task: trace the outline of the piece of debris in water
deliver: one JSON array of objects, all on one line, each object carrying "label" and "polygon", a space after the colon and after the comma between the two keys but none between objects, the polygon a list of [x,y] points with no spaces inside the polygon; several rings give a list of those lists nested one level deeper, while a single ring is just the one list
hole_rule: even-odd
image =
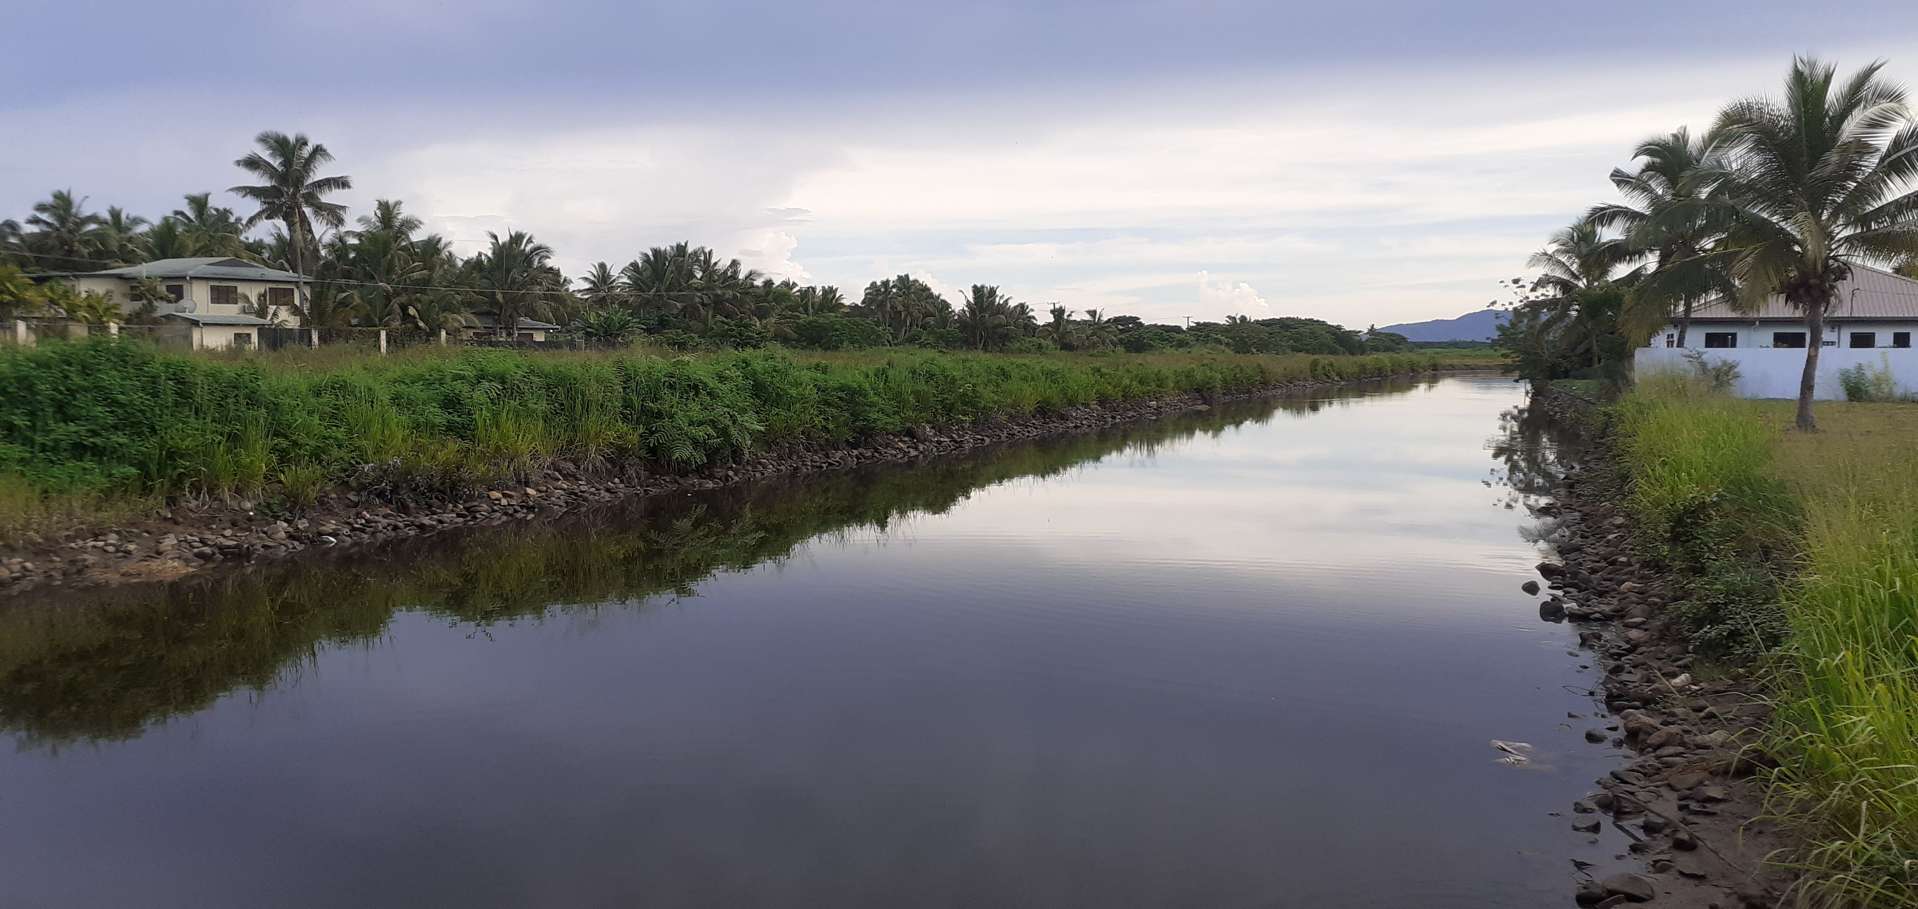
[{"label": "piece of debris in water", "polygon": [[1530,763],[1533,750],[1533,746],[1527,743],[1498,740],[1491,740],[1489,745],[1502,754],[1498,759],[1499,763],[1515,766],[1522,766]]}]

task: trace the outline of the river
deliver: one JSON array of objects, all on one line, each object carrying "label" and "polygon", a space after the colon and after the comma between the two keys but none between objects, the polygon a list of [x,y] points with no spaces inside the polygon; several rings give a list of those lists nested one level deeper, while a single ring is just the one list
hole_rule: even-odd
[{"label": "river", "polygon": [[[0,821],[0,903],[25,906],[1333,906],[1531,906],[1569,903],[1574,858],[1604,862],[1618,845],[1572,832],[1568,804],[1617,760],[1611,748],[1584,744],[1592,680],[1568,627],[1542,623],[1520,586],[1541,554],[1525,504],[1552,452],[1516,412],[1524,389],[1496,376],[1456,376],[1222,406],[1173,419],[943,459],[630,504],[555,520],[449,534],[361,553],[155,585],[40,598],[0,608]],[[1530,763],[1502,764],[1492,739],[1531,743]]]}]

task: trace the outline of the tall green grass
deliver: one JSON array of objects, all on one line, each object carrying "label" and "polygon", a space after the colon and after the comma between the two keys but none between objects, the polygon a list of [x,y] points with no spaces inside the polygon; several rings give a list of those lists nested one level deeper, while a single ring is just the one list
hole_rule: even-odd
[{"label": "tall green grass", "polygon": [[433,350],[383,358],[359,356],[218,358],[165,354],[136,342],[99,339],[0,350],[0,473],[45,495],[279,496],[295,507],[313,500],[319,487],[350,482],[398,490],[451,492],[477,481],[524,481],[558,458],[587,469],[616,463],[658,471],[685,471],[726,463],[784,443],[843,444],[924,424],[949,425],[1185,392],[1220,393],[1306,379],[1354,379],[1430,369],[1440,361],[1425,356],[1267,357],[1225,355],[971,355],[900,350],[802,357],[775,351],[663,357],[640,351],[570,354]]},{"label": "tall green grass", "polygon": [[1881,405],[1824,405],[1825,434],[1785,436],[1783,411],[1771,404],[1733,401],[1703,392],[1697,383],[1675,378],[1647,382],[1616,408],[1621,454],[1634,486],[1630,501],[1652,546],[1693,580],[1692,618],[1735,629],[1742,623],[1772,650],[1761,663],[1777,705],[1770,745],[1781,762],[1773,777],[1774,810],[1804,828],[1811,846],[1801,857],[1806,901],[1819,906],[1918,906],[1918,459],[1908,454],[1912,433],[1895,431],[1899,420],[1918,427],[1918,408],[1895,414]]}]

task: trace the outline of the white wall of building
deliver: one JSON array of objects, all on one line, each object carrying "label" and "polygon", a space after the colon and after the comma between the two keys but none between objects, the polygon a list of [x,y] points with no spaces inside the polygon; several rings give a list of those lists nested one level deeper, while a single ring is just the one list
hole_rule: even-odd
[{"label": "white wall of building", "polygon": [[[1770,349],[1775,347],[1774,335],[1782,332],[1805,333],[1803,322],[1765,321],[1766,322],[1716,323],[1693,322],[1686,335],[1686,349],[1724,349],[1707,347],[1706,333],[1731,333],[1735,335],[1735,349]],[[1872,333],[1872,348],[1890,348],[1894,347],[1894,333],[1908,333],[1913,344],[1918,342],[1918,324],[1911,321],[1881,321],[1847,320],[1840,322],[1828,322],[1825,327],[1826,349],[1851,347],[1853,333]],[[1672,324],[1653,336],[1650,344],[1656,348],[1663,348],[1675,343],[1677,327]]]},{"label": "white wall of building", "polygon": [[[1798,349],[1752,348],[1697,350],[1709,363],[1734,362],[1740,371],[1735,391],[1740,398],[1796,398],[1807,351]],[[1839,371],[1861,364],[1872,370],[1889,369],[1901,395],[1918,394],[1918,349],[1854,349],[1846,347],[1823,347],[1820,352],[1815,393],[1819,400],[1842,400],[1844,396],[1839,380]],[[1662,371],[1693,371],[1693,366],[1686,358],[1686,349],[1650,347],[1635,351],[1634,370],[1639,377]]]}]

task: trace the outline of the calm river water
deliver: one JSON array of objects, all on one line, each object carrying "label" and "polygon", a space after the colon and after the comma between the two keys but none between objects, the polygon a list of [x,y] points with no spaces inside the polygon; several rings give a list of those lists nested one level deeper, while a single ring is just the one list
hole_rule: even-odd
[{"label": "calm river water", "polygon": [[[1518,586],[1539,556],[1519,494],[1536,481],[1541,450],[1511,413],[1525,398],[1508,379],[1466,376],[1227,407],[1157,423],[921,464],[816,477],[389,547],[375,555],[0,607],[0,833],[0,903],[10,906],[777,906],[888,907],[1569,906],[1574,856],[1599,862],[1616,847],[1572,833],[1566,807],[1614,758],[1580,738],[1592,707],[1568,627],[1543,624]],[[1490,739],[1532,742],[1538,759],[1524,768],[1500,764]]]}]

